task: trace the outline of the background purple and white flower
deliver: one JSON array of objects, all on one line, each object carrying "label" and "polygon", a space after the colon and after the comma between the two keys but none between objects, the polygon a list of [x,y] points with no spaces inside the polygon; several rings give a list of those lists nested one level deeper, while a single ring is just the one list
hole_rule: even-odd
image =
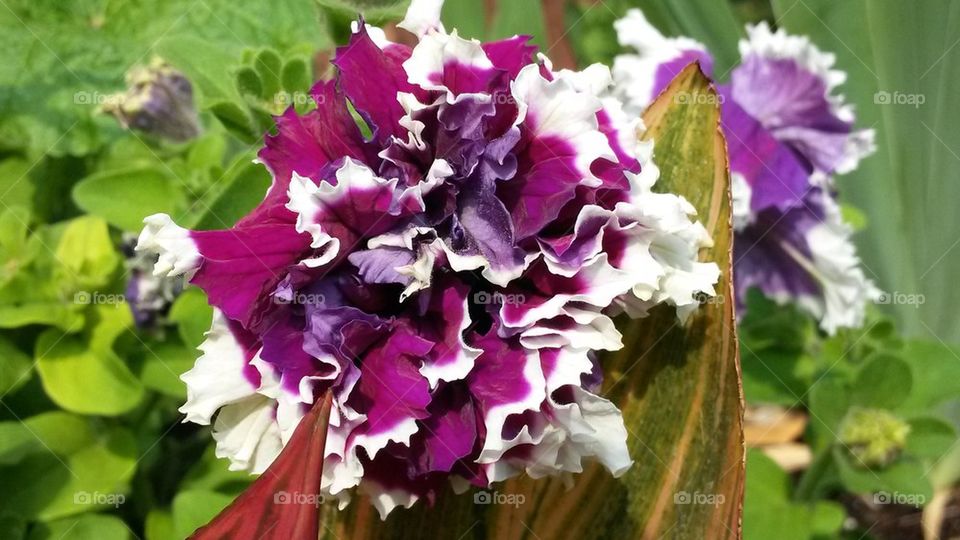
[{"label": "background purple and white flower", "polygon": [[[843,220],[831,176],[850,172],[875,149],[873,130],[855,130],[853,109],[834,91],[845,79],[845,74],[833,69],[834,55],[820,51],[805,37],[787,35],[783,29],[773,32],[766,23],[747,27],[748,37],[740,42],[741,62],[730,72],[729,82],[718,85],[723,129],[728,143],[734,201],[734,277],[738,306],[742,314],[748,290],[755,287],[778,302],[794,302],[821,321],[821,328],[831,334],[841,327],[857,327],[863,323],[866,304],[880,293],[865,275],[851,240],[852,230]],[[705,46],[689,38],[664,36],[648,22],[639,10],[632,10],[615,24],[620,43],[636,51],[618,56],[614,62],[615,95],[624,101],[624,110],[638,115],[685,65],[697,60],[706,74],[713,76],[713,61]]]},{"label": "background purple and white flower", "polygon": [[334,397],[323,471],[323,493],[346,504],[354,488],[368,495],[384,518],[393,508],[432,498],[444,484],[485,486],[524,472],[534,477],[582,470],[583,458],[597,459],[617,476],[631,465],[621,411],[598,393],[602,376],[596,353],[623,347],[612,317],[622,313],[640,317],[657,304],[673,305],[683,320],[697,307],[697,293],[713,294],[719,271],[715,264],[698,262],[698,252],[711,242],[690,204],[681,197],[652,191],[658,175],[649,143],[639,143],[640,115],[623,109],[613,93],[611,71],[597,64],[579,72],[557,70],[521,36],[486,44],[463,38],[439,24],[439,2],[415,2],[402,26],[420,37],[415,48],[388,41],[379,29],[358,23],[348,44],[336,51],[334,80],[317,83],[311,92],[318,108],[300,116],[292,108],[282,115],[258,157],[274,177],[264,201],[230,230],[189,231],[161,213],[148,218],[137,249],[158,254],[157,275],[185,275],[205,292],[217,312],[198,361],[182,378],[188,385],[187,421],[213,425],[218,456],[231,459],[233,468],[261,472],[274,460],[310,405],[329,389]]}]

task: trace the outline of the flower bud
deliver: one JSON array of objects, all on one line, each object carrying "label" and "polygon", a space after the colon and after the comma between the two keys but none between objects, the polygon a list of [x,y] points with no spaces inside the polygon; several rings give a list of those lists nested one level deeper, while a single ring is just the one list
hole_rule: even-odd
[{"label": "flower bud", "polygon": [[174,69],[161,59],[155,58],[148,67],[138,66],[130,70],[125,77],[128,88],[126,92],[114,95],[104,103],[100,110],[115,117],[124,128],[132,129],[172,140],[178,142],[186,141],[199,135],[198,115],[193,100],[193,90],[190,81],[180,72]]},{"label": "flower bud", "polygon": [[910,425],[888,411],[880,409],[869,409],[855,408],[848,413],[841,428],[840,439],[861,466],[882,468],[889,465],[897,458],[904,447],[910,430]]}]

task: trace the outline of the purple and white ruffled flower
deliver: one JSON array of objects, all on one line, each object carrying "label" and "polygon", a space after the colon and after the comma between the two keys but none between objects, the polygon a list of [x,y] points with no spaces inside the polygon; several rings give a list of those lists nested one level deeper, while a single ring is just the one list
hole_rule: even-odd
[{"label": "purple and white ruffled flower", "polygon": [[[230,230],[188,231],[161,214],[148,217],[137,248],[158,255],[157,274],[182,274],[205,291],[216,315],[195,367],[183,376],[188,388],[187,421],[212,425],[218,456],[229,458],[233,468],[261,472],[274,460],[311,404],[329,390],[334,395],[323,466],[322,493],[345,504],[355,489],[368,495],[382,515],[421,499],[432,500],[444,484],[485,486],[524,472],[535,477],[582,470],[583,458],[596,459],[618,476],[631,465],[621,412],[597,392],[602,378],[596,352],[622,348],[622,338],[611,317],[622,312],[640,316],[656,304],[674,305],[682,319],[697,306],[696,293],[714,294],[718,265],[698,262],[698,252],[711,242],[690,204],[678,196],[650,191],[658,173],[651,161],[652,146],[637,142],[638,120],[631,121],[608,94],[612,79],[608,69],[596,65],[581,72],[555,71],[522,36],[485,44],[446,32],[439,22],[439,2],[431,1],[432,11],[413,10],[403,26],[419,35],[415,48],[389,42],[377,29],[358,23],[348,45],[337,50],[335,80],[317,83],[312,92],[318,108],[303,115],[285,111],[258,157],[274,177],[263,202]],[[352,105],[369,130],[363,131],[351,111]]]},{"label": "purple and white ruffled flower", "polygon": [[[832,334],[838,328],[861,326],[867,302],[879,293],[865,276],[851,239],[852,229],[843,221],[836,200],[831,176],[854,171],[860,160],[875,151],[873,130],[855,130],[853,108],[833,91],[845,81],[845,73],[834,70],[835,56],[820,51],[806,37],[792,36],[763,24],[747,27],[748,37],[740,42],[741,63],[732,70],[729,83],[717,86],[722,104],[722,125],[729,147],[735,232],[734,275],[738,306],[742,311],[748,290],[755,287],[779,302],[793,301],[820,320],[822,329]],[[624,101],[625,110],[638,115],[689,62],[698,61],[705,73],[712,76],[712,59],[704,46],[688,38],[667,38],[654,28],[637,9],[615,24],[621,44],[637,51],[617,57],[614,65],[615,95]]]}]

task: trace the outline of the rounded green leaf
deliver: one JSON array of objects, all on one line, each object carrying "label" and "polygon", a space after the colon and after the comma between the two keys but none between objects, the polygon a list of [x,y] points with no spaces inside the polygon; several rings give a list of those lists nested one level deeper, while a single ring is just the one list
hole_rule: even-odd
[{"label": "rounded green leaf", "polygon": [[283,67],[282,76],[282,83],[284,90],[291,93],[298,92],[304,92],[308,90],[312,83],[312,79],[308,65],[302,58],[294,58],[286,62]]},{"label": "rounded green leaf", "polygon": [[886,353],[878,353],[872,356],[867,364],[860,370],[851,390],[851,404],[866,407],[892,410],[905,401],[909,395],[912,387],[912,375],[909,365],[903,360],[896,356]]},{"label": "rounded green leaf", "polygon": [[32,361],[29,356],[5,339],[0,338],[0,396],[5,395],[17,389],[29,380],[32,368]]},{"label": "rounded green leaf", "polygon": [[148,513],[145,522],[145,540],[179,540],[175,533],[175,529],[171,512],[164,510],[153,509]]},{"label": "rounded green leaf", "polygon": [[906,450],[909,454],[920,457],[938,460],[951,450],[957,440],[957,433],[953,427],[945,421],[932,417],[920,417],[909,420],[910,430],[907,440]]},{"label": "rounded green leaf", "polygon": [[181,183],[157,167],[139,167],[130,169],[99,172],[85,178],[75,186],[72,193],[74,200],[80,208],[89,213],[102,218],[112,225],[127,231],[140,231],[143,227],[143,218],[154,213],[164,213],[173,214],[184,205],[185,200]]},{"label": "rounded green leaf", "polygon": [[238,70],[235,76],[235,84],[239,93],[245,96],[251,96],[258,99],[265,99],[263,84],[257,72],[252,68],[244,66]]},{"label": "rounded green leaf", "polygon": [[184,383],[180,380],[180,376],[192,367],[199,353],[194,350],[174,341],[167,341],[148,344],[139,376],[141,381],[146,387],[169,396],[182,400],[186,398],[186,388]]},{"label": "rounded green leaf", "polygon": [[28,540],[125,540],[134,538],[133,534],[123,520],[115,516],[96,514],[88,514],[79,516],[61,519],[47,523],[41,524],[32,529]]},{"label": "rounded green leaf", "polygon": [[122,428],[97,426],[95,430],[91,428],[89,421],[81,417],[61,412],[52,412],[26,419],[25,424],[41,445],[15,465],[0,467],[0,477],[4,478],[4,489],[0,491],[0,508],[30,518],[46,521],[107,508],[115,508],[125,503],[127,483],[135,471],[138,453],[135,439],[131,433]]},{"label": "rounded green leaf", "polygon": [[205,294],[198,288],[187,288],[175,301],[169,313],[169,319],[173,322],[177,323],[180,336],[186,346],[195,350],[205,339],[205,333],[209,330],[212,321],[213,309],[207,302]]},{"label": "rounded green leaf", "polygon": [[229,504],[234,499],[230,496],[210,491],[191,490],[181,492],[173,500],[173,516],[174,528],[178,538],[187,538],[198,528],[207,523]]},{"label": "rounded green leaf", "polygon": [[261,202],[271,182],[270,174],[263,165],[252,163],[250,155],[244,154],[237,158],[227,171],[222,181],[225,187],[208,195],[195,207],[200,211],[190,219],[191,228],[200,230],[223,229],[229,228]]},{"label": "rounded green leaf", "polygon": [[257,140],[258,135],[254,133],[249,114],[242,108],[234,102],[228,101],[218,101],[210,105],[209,109],[230,133],[246,143],[251,144]]},{"label": "rounded green leaf", "polygon": [[254,61],[254,68],[262,84],[262,89],[261,96],[267,98],[274,96],[281,88],[282,60],[276,51],[269,49],[263,49],[257,56]]},{"label": "rounded green leaf", "polygon": [[[82,340],[74,336],[65,336],[57,330],[48,330],[38,338],[36,347],[37,367],[44,389],[53,401],[65,409],[76,413],[114,416],[130,411],[140,403],[144,393],[143,385],[130,371],[120,358],[111,350],[103,348],[96,350]],[[112,309],[126,309],[125,305]]]}]

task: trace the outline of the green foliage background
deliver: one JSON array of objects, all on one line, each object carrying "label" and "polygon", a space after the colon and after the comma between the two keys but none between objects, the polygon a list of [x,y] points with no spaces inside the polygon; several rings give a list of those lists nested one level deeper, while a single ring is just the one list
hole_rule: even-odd
[{"label": "green foliage background", "polygon": [[[185,391],[177,376],[191,367],[211,313],[200,290],[180,295],[163,324],[150,331],[138,330],[121,299],[128,275],[121,246],[146,215],[165,211],[187,227],[226,228],[258,202],[270,180],[264,169],[251,162],[274,115],[309,88],[321,65],[315,54],[343,41],[357,7],[373,22],[400,18],[405,2],[329,0],[231,2],[224,0],[1,0],[0,9],[0,243],[0,515],[0,538],[182,539],[226,505],[250,480],[214,457],[209,430],[179,423]],[[858,239],[868,272],[884,290],[925,296],[923,305],[879,305],[864,329],[826,339],[803,316],[755,297],[741,331],[746,399],[808,410],[812,419],[806,438],[815,452],[814,466],[797,480],[759,453],[750,453],[744,523],[747,538],[838,538],[844,516],[837,493],[899,492],[929,496],[957,481],[960,462],[956,433],[960,418],[960,318],[955,315],[960,293],[952,284],[960,269],[960,218],[954,210],[960,173],[960,111],[953,99],[960,90],[960,5],[946,0],[906,3],[894,0],[654,1],[568,2],[561,40],[569,43],[581,64],[610,61],[619,51],[610,25],[630,7],[643,7],[652,21],[668,34],[688,34],[712,48],[722,74],[736,63],[743,22],[768,18],[836,53],[850,79],[843,89],[856,105],[862,125],[877,129],[880,151],[856,173],[838,181],[844,200],[867,217]],[[192,80],[205,134],[188,144],[170,144],[120,127],[95,111],[106,95],[122,90],[125,71],[158,55]],[[912,426],[904,453],[889,468],[863,469],[839,437],[844,419],[855,406],[888,410]],[[490,19],[479,0],[448,0],[444,13],[446,24],[478,39],[530,33],[548,54],[554,48],[538,1],[503,3]],[[877,91],[925,95],[923,107],[877,106]]]}]

